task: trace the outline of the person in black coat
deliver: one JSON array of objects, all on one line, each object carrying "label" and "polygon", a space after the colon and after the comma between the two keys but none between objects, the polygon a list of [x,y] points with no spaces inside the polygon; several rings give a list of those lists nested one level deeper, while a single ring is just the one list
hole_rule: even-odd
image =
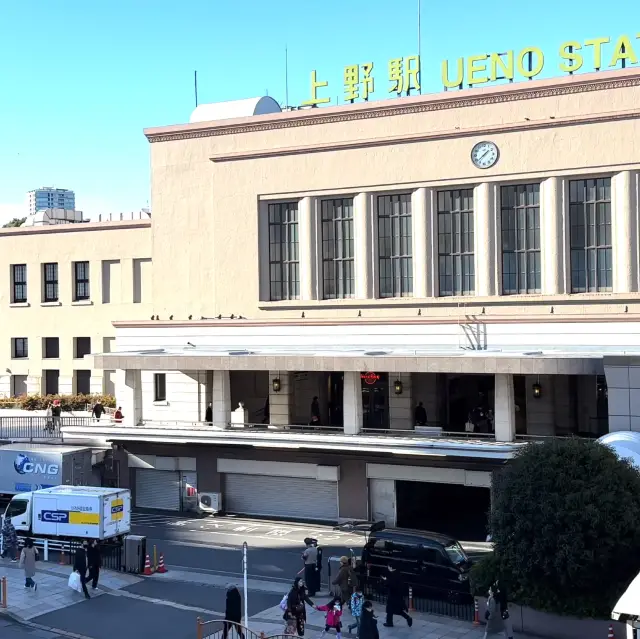
[{"label": "person in black coat", "polygon": [[306,610],[305,603],[315,608],[315,604],[309,597],[304,582],[300,577],[296,577],[292,587],[287,597],[287,606],[283,618],[287,621],[290,615],[294,617],[296,621],[296,628],[300,637],[304,636],[306,617]]},{"label": "person in black coat", "polygon": [[393,565],[389,563],[388,570],[388,574],[382,577],[386,584],[388,593],[386,608],[386,621],[383,625],[386,627],[393,627],[393,619],[394,615],[402,616],[407,622],[410,628],[414,620],[407,614],[404,599],[405,589],[405,584],[401,576],[395,569]]},{"label": "person in black coat", "polygon": [[91,541],[86,551],[87,557],[87,562],[89,571],[88,580],[92,580],[92,590],[97,589],[100,572],[100,568],[102,567],[102,563],[100,549],[96,540],[95,539]]},{"label": "person in black coat", "polygon": [[358,639],[379,639],[379,633],[377,625],[377,620],[374,614],[372,601],[365,601],[362,608],[359,631],[358,632]]},{"label": "person in black coat", "polygon": [[225,610],[225,614],[223,626],[223,639],[227,639],[229,631],[232,630],[232,635],[237,634],[241,639],[245,639],[241,624],[242,620],[242,601],[240,593],[237,587],[231,583],[227,587]]},{"label": "person in black coat", "polygon": [[83,592],[86,599],[90,599],[86,584],[87,582],[87,570],[88,566],[87,561],[87,542],[85,541],[81,546],[76,549],[73,568],[74,571],[79,573]]}]

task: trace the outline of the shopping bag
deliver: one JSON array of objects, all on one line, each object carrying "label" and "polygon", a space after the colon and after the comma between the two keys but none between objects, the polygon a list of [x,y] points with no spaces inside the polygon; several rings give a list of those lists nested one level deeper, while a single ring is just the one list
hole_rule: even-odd
[{"label": "shopping bag", "polygon": [[465,431],[468,432],[474,432],[475,428],[474,424],[470,421],[467,421],[465,425]]},{"label": "shopping bag", "polygon": [[281,601],[279,605],[280,605],[281,610],[286,611],[287,608],[288,594],[285,594]]},{"label": "shopping bag", "polygon": [[70,574],[68,582],[68,586],[72,589],[78,592],[82,592],[81,578],[79,573],[74,571]]}]

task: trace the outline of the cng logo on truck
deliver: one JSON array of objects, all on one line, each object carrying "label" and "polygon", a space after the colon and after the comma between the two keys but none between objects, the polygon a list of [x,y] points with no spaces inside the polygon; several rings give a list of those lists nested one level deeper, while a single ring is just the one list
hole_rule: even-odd
[{"label": "cng logo on truck", "polygon": [[124,503],[122,499],[114,499],[111,503],[111,517],[112,521],[120,521],[123,519],[124,509]]},{"label": "cng logo on truck", "polygon": [[37,473],[45,475],[57,475],[59,472],[59,465],[54,463],[49,463],[34,461],[25,454],[21,453],[16,456],[14,463],[14,468],[16,472],[22,475],[27,474],[32,474]]},{"label": "cng logo on truck", "polygon": [[87,512],[67,511],[54,511],[42,510],[38,517],[44,522],[53,523],[59,523],[75,525],[99,525],[99,514]]}]

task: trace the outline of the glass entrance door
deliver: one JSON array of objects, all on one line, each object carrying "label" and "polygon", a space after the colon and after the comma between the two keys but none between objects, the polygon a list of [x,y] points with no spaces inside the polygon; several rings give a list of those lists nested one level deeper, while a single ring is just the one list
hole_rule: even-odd
[{"label": "glass entrance door", "polygon": [[363,428],[367,429],[389,429],[388,392],[389,394],[389,382],[387,373],[366,372],[361,374],[361,380],[363,411]]}]

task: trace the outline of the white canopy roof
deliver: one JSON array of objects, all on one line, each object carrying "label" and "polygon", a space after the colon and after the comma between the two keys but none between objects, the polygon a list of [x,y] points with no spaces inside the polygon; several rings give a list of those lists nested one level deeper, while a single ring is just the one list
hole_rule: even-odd
[{"label": "white canopy roof", "polygon": [[640,573],[633,581],[614,607],[611,616],[616,621],[633,623],[637,621],[640,616]]},{"label": "white canopy roof", "polygon": [[611,447],[618,456],[623,459],[629,459],[640,471],[640,433],[631,431],[616,431],[603,436],[598,441]]}]

